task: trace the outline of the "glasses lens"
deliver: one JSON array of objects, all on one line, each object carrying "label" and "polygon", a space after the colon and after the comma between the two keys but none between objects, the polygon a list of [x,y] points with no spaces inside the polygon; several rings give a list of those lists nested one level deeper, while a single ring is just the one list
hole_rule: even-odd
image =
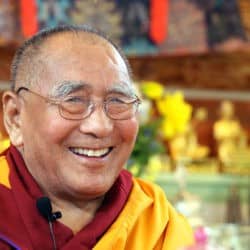
[{"label": "glasses lens", "polygon": [[[66,119],[75,120],[81,120],[89,116],[94,109],[94,104],[87,100],[81,97],[66,97],[68,98],[64,100],[59,104],[60,110],[60,115]],[[104,103],[104,108],[107,115],[109,117],[112,119],[118,120],[122,120],[129,119],[134,116],[138,108],[139,102],[140,101],[136,100],[128,102],[124,102],[120,100],[110,100],[105,102]]]},{"label": "glasses lens", "polygon": [[118,120],[122,120],[129,119],[132,117],[133,117],[137,110],[138,105],[138,101],[134,101],[129,103],[117,102],[118,103],[112,102],[107,102],[105,108],[107,114],[110,118]]},{"label": "glasses lens", "polygon": [[91,113],[91,108],[90,101],[83,99],[85,98],[79,97],[67,97],[67,98],[63,100],[60,104],[60,112],[63,117],[67,119],[77,120],[82,119],[89,115],[90,111]]}]

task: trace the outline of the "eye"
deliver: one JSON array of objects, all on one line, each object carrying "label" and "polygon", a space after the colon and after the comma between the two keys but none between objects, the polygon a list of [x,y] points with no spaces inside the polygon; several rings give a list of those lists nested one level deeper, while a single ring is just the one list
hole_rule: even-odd
[{"label": "eye", "polygon": [[90,102],[89,100],[83,97],[79,96],[67,96],[61,103],[61,107],[65,115],[67,111],[67,115],[70,114],[81,114],[88,110]]},{"label": "eye", "polygon": [[66,97],[63,101],[66,103],[85,103],[89,101],[85,98],[81,96],[70,96]]},{"label": "eye", "polygon": [[109,98],[107,101],[110,103],[114,103],[118,104],[121,103],[125,103],[123,99],[121,98],[113,97],[115,98]]},{"label": "eye", "polygon": [[121,96],[117,97],[109,97],[107,100],[107,102],[114,104],[125,104],[130,103],[134,101],[134,98],[126,96]]}]

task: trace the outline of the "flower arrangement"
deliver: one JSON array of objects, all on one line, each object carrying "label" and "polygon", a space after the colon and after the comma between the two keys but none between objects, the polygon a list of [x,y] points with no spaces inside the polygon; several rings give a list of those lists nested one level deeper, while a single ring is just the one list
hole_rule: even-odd
[{"label": "flower arrangement", "polygon": [[166,142],[185,131],[187,126],[191,119],[192,109],[191,105],[185,102],[183,94],[179,91],[172,93],[170,93],[161,83],[150,81],[139,83],[138,87],[142,100],[142,106],[140,110],[140,118],[141,124],[135,147],[128,164],[128,169],[136,176],[140,176],[151,179],[155,178],[157,173],[162,167],[161,155],[166,153]]},{"label": "flower arrangement", "polygon": [[161,125],[160,127],[162,132],[161,137],[167,140],[172,138],[176,135],[184,132],[191,118],[192,110],[191,105],[185,102],[183,94],[179,90],[173,93],[169,93],[160,83],[156,82],[143,82],[141,88],[142,92],[145,97],[155,102],[156,110],[159,115],[162,119]]}]

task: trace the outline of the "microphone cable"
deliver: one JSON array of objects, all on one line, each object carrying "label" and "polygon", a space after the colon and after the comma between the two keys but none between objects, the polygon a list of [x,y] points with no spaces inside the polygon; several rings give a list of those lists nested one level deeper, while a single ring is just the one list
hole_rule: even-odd
[{"label": "microphone cable", "polygon": [[36,204],[38,210],[41,215],[48,221],[49,227],[50,235],[53,245],[53,250],[57,250],[56,238],[55,235],[53,226],[53,222],[62,217],[62,215],[60,211],[52,213],[52,207],[51,202],[49,198],[44,196],[37,199]]},{"label": "microphone cable", "polygon": [[48,221],[50,233],[50,236],[53,243],[53,250],[57,250],[57,247],[56,240],[54,232],[53,225],[51,221]]}]

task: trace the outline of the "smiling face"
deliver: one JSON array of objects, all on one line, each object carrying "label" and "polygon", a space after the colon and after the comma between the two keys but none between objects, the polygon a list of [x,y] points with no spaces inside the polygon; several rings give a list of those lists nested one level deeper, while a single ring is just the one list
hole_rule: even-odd
[{"label": "smiling face", "polygon": [[80,37],[68,33],[52,36],[44,46],[44,51],[48,51],[45,67],[43,70],[44,74],[40,80],[40,84],[29,87],[34,91],[46,97],[57,97],[68,94],[86,96],[96,103],[94,112],[85,119],[78,121],[64,119],[59,113],[58,106],[47,102],[43,99],[27,91],[21,91],[20,96],[22,107],[20,115],[21,126],[20,130],[22,139],[18,146],[29,170],[45,193],[75,199],[91,199],[104,195],[113,184],[127,160],[133,148],[138,129],[138,124],[136,116],[126,120],[113,120],[107,117],[102,106],[104,100],[112,96],[127,96],[132,92],[132,88],[124,61],[115,49],[110,45],[97,42],[93,44],[83,42]]}]

